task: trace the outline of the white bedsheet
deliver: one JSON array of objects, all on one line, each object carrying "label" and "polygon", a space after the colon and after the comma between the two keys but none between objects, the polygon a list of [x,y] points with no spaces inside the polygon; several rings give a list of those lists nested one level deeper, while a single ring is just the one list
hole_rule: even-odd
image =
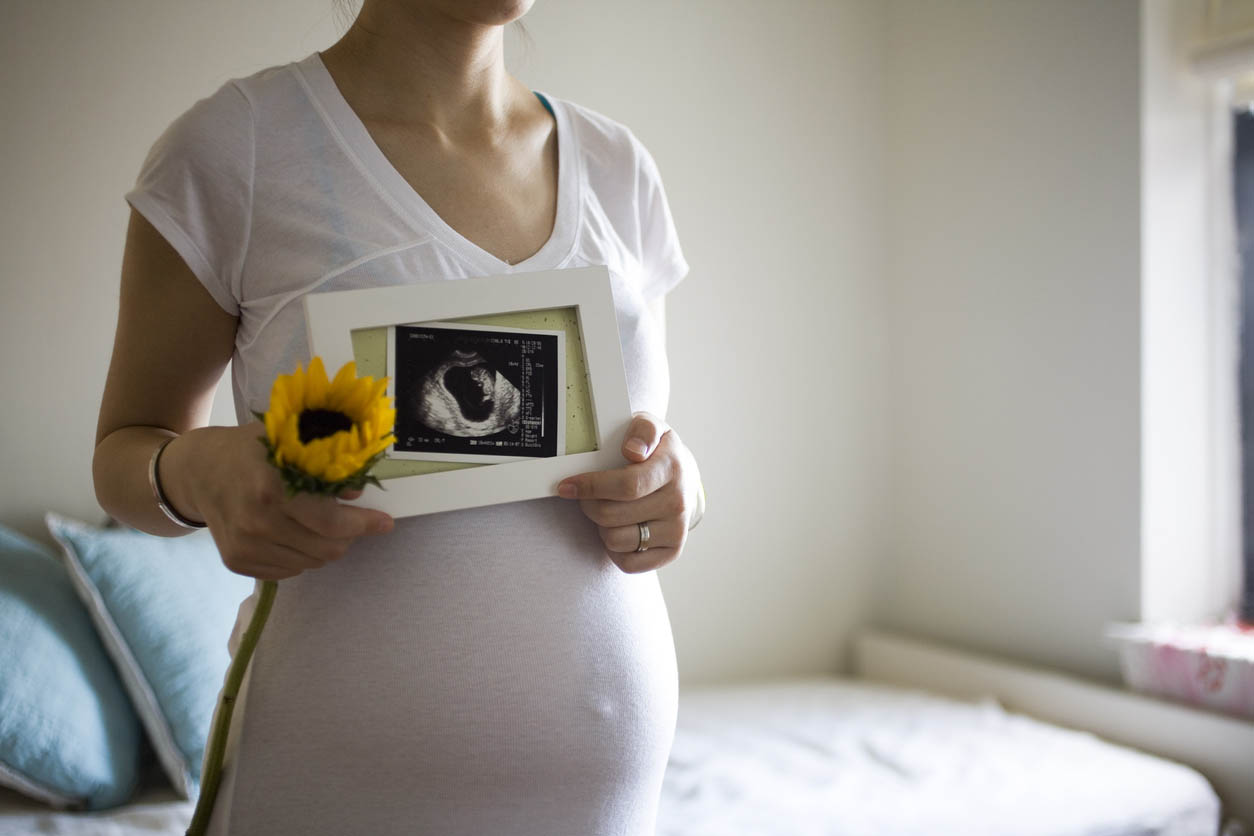
[{"label": "white bedsheet", "polygon": [[122,807],[97,813],[77,813],[57,812],[5,789],[0,789],[0,836],[137,836],[184,836],[192,811],[192,804],[178,799],[169,784],[146,787],[133,801]]},{"label": "white bedsheet", "polygon": [[[995,703],[968,704],[856,681],[824,677],[685,691],[681,696],[676,736],[663,789],[658,836],[948,836],[1216,836],[1220,803],[1203,777],[1192,769],[1002,711]],[[0,836],[183,836],[192,806],[176,799],[170,788],[152,784],[134,802],[117,810],[97,814],[59,813],[0,788]]]},{"label": "white bedsheet", "polygon": [[995,702],[966,703],[855,681],[819,677],[681,693],[677,730],[663,792],[658,836],[819,836],[906,836],[910,834],[987,836],[1216,836],[1220,803],[1205,778],[1190,768],[1106,743],[1094,737],[1005,713]]}]

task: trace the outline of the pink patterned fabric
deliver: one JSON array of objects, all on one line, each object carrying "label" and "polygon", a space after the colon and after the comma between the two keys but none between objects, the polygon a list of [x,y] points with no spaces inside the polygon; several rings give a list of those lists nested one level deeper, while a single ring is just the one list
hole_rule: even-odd
[{"label": "pink patterned fabric", "polygon": [[1254,632],[1230,625],[1188,626],[1165,624],[1161,625],[1115,625],[1108,634],[1120,644],[1124,681],[1133,689],[1240,716],[1254,718]]}]

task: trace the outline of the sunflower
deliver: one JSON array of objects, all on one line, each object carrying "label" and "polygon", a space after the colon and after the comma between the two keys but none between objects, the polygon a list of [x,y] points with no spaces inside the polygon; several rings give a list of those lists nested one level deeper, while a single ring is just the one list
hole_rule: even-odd
[{"label": "sunflower", "polygon": [[378,480],[368,472],[395,439],[392,433],[396,413],[390,397],[385,396],[388,378],[357,377],[355,362],[347,362],[329,383],[321,358],[314,356],[307,371],[299,365],[294,374],[277,376],[272,388],[268,412],[256,416],[265,423],[266,434],[261,440],[267,450],[269,461],[280,469],[289,495],[301,492],[332,495],[344,490],[361,488],[368,483],[379,486]]}]

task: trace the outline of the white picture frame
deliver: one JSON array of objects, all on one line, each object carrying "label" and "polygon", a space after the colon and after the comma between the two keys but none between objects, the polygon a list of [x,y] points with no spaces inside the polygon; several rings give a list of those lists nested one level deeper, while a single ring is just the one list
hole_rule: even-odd
[{"label": "white picture frame", "polygon": [[594,266],[309,294],[303,296],[310,353],[321,357],[330,375],[355,357],[351,334],[357,330],[479,316],[568,308],[575,308],[588,378],[596,450],[522,461],[502,462],[480,467],[384,479],[383,488],[368,485],[361,496],[347,504],[381,510],[397,518],[554,496],[560,480],[579,473],[622,467],[627,463],[621,453],[621,443],[632,417],[608,268]]}]

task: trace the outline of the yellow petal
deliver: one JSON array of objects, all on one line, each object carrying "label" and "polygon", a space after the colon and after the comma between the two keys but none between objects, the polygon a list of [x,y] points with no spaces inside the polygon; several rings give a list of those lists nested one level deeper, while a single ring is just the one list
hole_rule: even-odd
[{"label": "yellow petal", "polygon": [[395,442],[396,438],[392,434],[373,442],[363,450],[363,462],[371,458],[378,453],[386,450],[389,445]]},{"label": "yellow petal", "polygon": [[273,408],[265,414],[264,420],[267,438],[272,446],[277,447],[281,420],[278,413]]},{"label": "yellow petal", "polygon": [[287,399],[288,409],[295,412],[299,412],[305,399],[306,375],[302,366],[298,365],[297,369],[290,375],[286,376],[285,385],[285,395]]},{"label": "yellow petal", "polygon": [[271,389],[269,402],[265,413],[267,417],[273,415],[280,424],[289,410],[288,404],[286,376],[280,376],[275,379]]},{"label": "yellow petal", "polygon": [[379,424],[378,432],[381,434],[392,432],[395,424],[396,410],[391,408],[385,408],[380,411],[378,420]]},{"label": "yellow petal", "polygon": [[360,382],[355,382],[354,387],[345,397],[342,403],[342,411],[349,416],[355,423],[359,423],[368,413],[370,404],[370,387],[361,385]]},{"label": "yellow petal", "polygon": [[328,396],[328,407],[352,415],[346,408],[346,403],[355,389],[356,377],[356,367],[354,361],[349,361],[340,368],[330,386]]},{"label": "yellow petal", "polygon": [[383,397],[389,382],[389,378],[383,377],[373,383],[371,391],[370,400],[372,402],[376,401]]},{"label": "yellow petal", "polygon": [[305,446],[303,461],[301,467],[307,474],[316,478],[325,478],[325,472],[332,459],[332,452],[329,439],[323,438],[316,440]]},{"label": "yellow petal", "polygon": [[266,415],[274,415],[276,420],[281,424],[285,419],[286,415],[290,412],[287,399],[286,392],[281,380],[277,380],[271,394],[269,406]]},{"label": "yellow petal", "polygon": [[306,379],[305,401],[300,405],[305,409],[325,409],[327,405],[327,397],[329,389],[329,385],[324,367],[320,357],[316,356],[311,360]]},{"label": "yellow petal", "polygon": [[338,431],[332,438],[332,457],[333,461],[341,461],[347,456],[351,456],[351,447],[354,434],[350,431]]},{"label": "yellow petal", "polygon": [[340,455],[344,457],[353,457],[358,455],[362,448],[358,433],[355,428],[345,433],[346,439],[342,448]]},{"label": "yellow petal", "polygon": [[303,447],[299,439],[298,416],[294,414],[289,414],[286,419],[278,428],[278,452],[281,463],[285,462],[298,467],[302,465]]}]

